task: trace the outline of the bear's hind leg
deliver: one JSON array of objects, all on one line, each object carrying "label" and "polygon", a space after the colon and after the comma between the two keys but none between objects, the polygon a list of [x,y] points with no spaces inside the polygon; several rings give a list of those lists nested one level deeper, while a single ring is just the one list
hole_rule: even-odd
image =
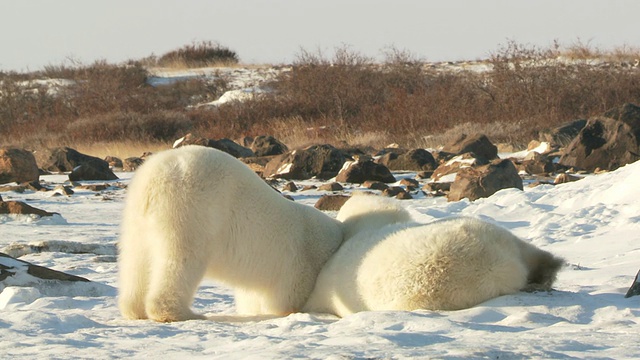
[{"label": "bear's hind leg", "polygon": [[120,253],[119,266],[118,304],[121,314],[128,319],[147,319],[147,315],[145,309],[145,299],[147,295],[149,283],[149,271],[148,260],[143,251],[133,251],[133,249],[121,248]]},{"label": "bear's hind leg", "polygon": [[206,266],[206,259],[188,258],[157,257],[152,264],[151,270],[150,287],[145,301],[147,314],[150,319],[160,322],[182,321],[196,319],[206,319],[203,315],[196,314],[190,309],[196,290],[204,275]]}]

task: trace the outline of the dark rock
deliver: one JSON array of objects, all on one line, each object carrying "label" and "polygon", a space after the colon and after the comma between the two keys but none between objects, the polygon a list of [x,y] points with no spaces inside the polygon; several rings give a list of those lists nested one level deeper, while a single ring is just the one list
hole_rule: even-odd
[{"label": "dark rock", "polygon": [[640,143],[637,135],[640,131],[640,118],[632,119],[623,114],[624,121],[603,117],[599,117],[590,119],[574,140],[568,145],[558,163],[562,165],[592,172],[597,168],[611,171],[640,159]]},{"label": "dark rock", "polygon": [[325,211],[338,211],[350,197],[345,195],[324,195],[315,203],[314,207],[320,210]]},{"label": "dark rock", "polygon": [[86,162],[74,168],[69,175],[69,179],[72,181],[79,181],[86,180],[84,181],[99,180],[117,180],[118,178],[109,167],[110,166],[105,167],[102,165],[95,162]]},{"label": "dark rock", "polygon": [[262,177],[264,177],[264,170],[267,163],[272,160],[276,156],[262,156],[258,157],[250,157],[240,158],[238,159],[244,163],[257,174]]},{"label": "dark rock", "polygon": [[435,171],[420,171],[416,173],[416,177],[419,179],[426,179],[431,178],[434,172]]},{"label": "dark rock", "polygon": [[295,180],[303,180],[315,177],[324,180],[335,177],[341,169],[344,163],[350,159],[346,154],[330,145],[315,145],[299,150],[294,150],[275,157],[265,166],[264,173],[264,177],[274,177]]},{"label": "dark rock", "polygon": [[54,191],[56,194],[69,196],[74,194],[74,192],[70,186],[59,185],[55,187]]},{"label": "dark rock", "polygon": [[627,298],[634,296],[640,295],[640,271],[638,271],[631,286],[629,288],[627,292],[624,297]]},{"label": "dark rock", "polygon": [[18,214],[27,215],[32,214],[37,215],[42,217],[47,216],[52,216],[56,213],[51,213],[31,206],[23,202],[17,201],[0,201],[0,214]]},{"label": "dark rock", "polygon": [[290,181],[291,182],[287,182],[283,187],[283,191],[297,192],[298,188],[294,182]]},{"label": "dark rock", "polygon": [[463,153],[465,154],[458,155],[443,163],[438,166],[433,172],[431,178],[436,181],[440,180],[444,176],[456,173],[462,168],[478,166],[485,165],[489,163],[486,159],[482,157],[478,157],[473,153]]},{"label": "dark rock", "polygon": [[558,127],[551,129],[541,131],[540,136],[540,140],[550,143],[552,145],[556,145],[561,147],[565,147],[570,144],[573,140],[585,126],[588,120],[585,119],[578,119],[563,124]]},{"label": "dark rock", "polygon": [[116,157],[112,156],[106,156],[104,160],[108,163],[110,168],[116,168],[120,169],[123,168],[123,161],[120,159]]},{"label": "dark rock", "polygon": [[451,187],[452,182],[442,182],[444,183],[436,182],[429,182],[431,183],[427,183],[423,186],[423,190],[431,192],[449,192]]},{"label": "dark rock", "polygon": [[[65,273],[44,267],[14,258],[4,253],[0,253],[0,258],[11,259],[12,263],[17,262],[26,267],[27,273],[32,276],[44,280],[74,281],[89,282],[89,280],[85,278]],[[15,275],[19,270],[17,267],[13,266],[0,265],[2,270],[0,276],[0,281],[4,281],[7,277]]]},{"label": "dark rock", "polygon": [[258,136],[252,141],[250,149],[254,152],[255,156],[264,156],[279,155],[284,153],[288,151],[288,147],[284,144],[272,136]]},{"label": "dark rock", "polygon": [[225,138],[217,140],[212,140],[211,147],[212,147],[225,152],[237,158],[251,157],[255,156],[252,150],[234,142],[235,141]]},{"label": "dark rock", "polygon": [[401,193],[405,193],[406,191],[402,187],[396,186],[392,186],[394,187],[390,187],[382,191],[382,195],[384,196],[391,197],[396,197]]},{"label": "dark rock", "polygon": [[438,165],[431,153],[423,149],[414,149],[403,153],[398,154],[397,152],[390,151],[377,159],[376,162],[384,165],[391,170],[423,171],[434,170]]},{"label": "dark rock", "polygon": [[130,171],[128,172],[134,171],[144,163],[144,159],[140,157],[129,157],[124,160],[123,169],[125,171]]},{"label": "dark rock", "polygon": [[225,138],[215,140],[197,136],[190,133],[185,136],[175,141],[172,148],[176,148],[188,145],[198,145],[217,149],[227,153],[237,158],[250,157],[255,156],[252,150],[234,142],[235,141]]},{"label": "dark rock", "polygon": [[240,144],[245,147],[246,147],[250,148],[253,142],[254,142],[254,138],[250,136],[245,136],[241,138],[240,138],[238,142]]},{"label": "dark rock", "polygon": [[555,168],[551,158],[536,152],[531,152],[521,163],[517,165],[518,169],[524,171],[529,174],[534,175],[544,175],[553,172]]},{"label": "dark rock", "polygon": [[49,171],[56,172],[68,172],[73,171],[74,168],[84,164],[89,164],[98,169],[109,169],[109,163],[99,158],[83,154],[71,148],[65,147],[53,149],[49,158],[44,168]]},{"label": "dark rock", "polygon": [[404,178],[400,181],[400,185],[402,185],[408,188],[410,187],[415,188],[419,187],[419,183],[417,180],[409,178]]},{"label": "dark rock", "polygon": [[387,147],[375,153],[374,157],[380,157],[390,153],[395,153],[393,154],[400,155],[405,153],[409,150],[400,148],[392,147]]},{"label": "dark rock", "polygon": [[23,149],[12,147],[2,147],[0,150],[0,184],[12,182],[20,183],[25,182],[38,181],[40,173],[34,156],[31,152]]},{"label": "dark rock", "polygon": [[406,200],[413,199],[413,196],[408,192],[401,192],[394,196],[398,199],[402,200]]},{"label": "dark rock", "polygon": [[363,183],[368,180],[375,181],[380,181],[386,183],[391,183],[397,181],[391,173],[389,169],[384,165],[375,163],[371,160],[361,161],[347,163],[340,171],[336,177],[336,181],[348,183]]},{"label": "dark rock", "polygon": [[379,181],[375,181],[367,180],[369,181],[365,181],[362,183],[363,187],[373,190],[384,190],[390,187],[383,182]]},{"label": "dark rock", "polygon": [[558,174],[554,180],[553,184],[560,184],[577,181],[583,178],[578,176],[577,176],[566,173],[561,173],[563,174]]},{"label": "dark rock", "polygon": [[452,184],[448,196],[448,201],[457,201],[466,198],[473,201],[479,198],[489,197],[499,190],[507,188],[514,188],[523,189],[523,183],[513,163],[509,160],[503,160],[497,159],[486,165],[475,168],[470,167],[459,169],[455,180]]},{"label": "dark rock", "polygon": [[181,138],[175,141],[172,147],[176,148],[189,145],[198,145],[208,147],[215,147],[211,145],[214,140],[202,137],[189,133]]},{"label": "dark rock", "polygon": [[20,185],[25,187],[26,189],[34,191],[48,191],[49,189],[41,185],[39,181],[30,181],[32,182],[28,182],[20,184]]},{"label": "dark rock", "polygon": [[498,154],[497,147],[483,134],[476,134],[468,137],[466,134],[462,134],[460,137],[443,147],[442,151],[449,153],[457,154],[470,153],[468,152],[474,153],[477,158],[482,158],[489,161],[496,159]]},{"label": "dark rock", "polygon": [[318,189],[318,190],[329,191],[340,191],[344,189],[342,185],[336,182],[331,182],[333,183],[329,183],[321,185]]},{"label": "dark rock", "polygon": [[435,151],[431,153],[438,164],[442,164],[450,160],[456,156],[458,154],[455,154],[443,151]]},{"label": "dark rock", "polygon": [[80,185],[76,188],[81,189],[85,189],[90,190],[96,192],[103,191],[107,189],[108,189],[109,185],[105,184],[89,184],[85,185]]}]

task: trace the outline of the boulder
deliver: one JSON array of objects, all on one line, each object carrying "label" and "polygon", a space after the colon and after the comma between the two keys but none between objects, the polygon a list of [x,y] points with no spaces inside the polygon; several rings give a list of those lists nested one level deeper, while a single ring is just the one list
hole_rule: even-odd
[{"label": "boulder", "polygon": [[60,147],[52,150],[49,158],[44,167],[46,170],[54,172],[70,172],[78,166],[88,163],[97,168],[102,169],[109,169],[109,163],[106,161],[99,158],[83,154],[74,149],[67,147]]},{"label": "boulder", "polygon": [[14,302],[33,301],[41,296],[59,297],[64,296],[115,296],[115,289],[108,285],[92,282],[85,278],[44,267],[12,257],[4,253],[0,253],[0,309],[5,309]]},{"label": "boulder", "polygon": [[24,265],[26,273],[34,277],[44,280],[77,281],[89,282],[88,279],[54,270],[40,266],[14,258],[6,254],[0,252],[0,261],[1,259],[0,268],[2,272],[0,276],[0,281],[4,281],[9,277],[15,275],[15,272],[20,272],[19,268]]},{"label": "boulder", "polygon": [[498,155],[497,147],[483,134],[477,134],[470,136],[462,134],[455,140],[443,147],[442,151],[446,153],[460,154],[472,152],[477,158],[481,158],[490,161],[496,159]]},{"label": "boulder", "polygon": [[123,162],[120,158],[112,156],[106,156],[104,160],[108,163],[110,168],[116,168],[120,169],[123,168]]},{"label": "boulder", "polygon": [[237,158],[250,157],[255,156],[252,150],[241,145],[227,138],[223,138],[219,140],[215,140],[197,136],[190,133],[175,141],[173,145],[173,148],[189,145],[198,145],[217,149],[227,153]]},{"label": "boulder", "polygon": [[634,296],[640,295],[640,271],[638,271],[631,286],[629,288],[627,292],[624,297],[627,298]]},{"label": "boulder", "polygon": [[617,118],[601,117],[591,118],[577,136],[566,148],[558,162],[562,165],[592,172],[597,168],[610,171],[640,159],[640,116],[636,117],[636,106],[628,104],[622,107],[628,110],[618,110],[619,113],[607,112],[612,116],[617,116]]},{"label": "boulder", "polygon": [[330,183],[324,184],[318,187],[318,190],[327,191],[340,191],[344,190],[343,186],[337,182],[332,182]]},{"label": "boulder", "polygon": [[288,179],[293,180],[303,180],[315,177],[325,180],[335,177],[342,168],[344,163],[351,158],[342,151],[328,144],[311,146],[304,149],[290,151],[284,154],[276,156],[266,164],[264,171],[264,177],[271,177]]},{"label": "boulder", "polygon": [[252,141],[250,149],[254,152],[255,156],[264,156],[279,155],[284,153],[288,151],[288,147],[284,144],[272,136],[258,136]]},{"label": "boulder", "polygon": [[31,152],[23,149],[12,147],[4,147],[0,149],[0,184],[12,182],[22,183],[26,182],[39,181],[39,170],[35,158]]},{"label": "boulder", "polygon": [[95,162],[88,162],[80,165],[74,168],[69,175],[69,179],[72,181],[80,181],[84,180],[88,181],[95,180],[117,180],[118,178],[113,172],[108,165],[105,167],[102,165]]},{"label": "boulder", "polygon": [[71,181],[88,180],[114,180],[119,179],[111,170],[108,162],[99,158],[83,154],[71,148],[65,147],[53,149],[45,167],[45,170],[59,172],[70,172],[69,177]]},{"label": "boulder", "polygon": [[5,214],[28,215],[36,215],[41,217],[48,216],[52,216],[56,213],[51,213],[31,206],[23,202],[17,201],[2,201],[0,198],[0,214]]},{"label": "boulder", "polygon": [[123,169],[124,171],[128,171],[130,172],[134,171],[140,166],[144,163],[144,159],[140,157],[129,157],[124,160]]},{"label": "boulder", "polygon": [[181,138],[175,141],[171,147],[176,148],[188,145],[198,145],[208,147],[214,147],[210,145],[213,140],[203,137],[199,136],[189,133]]},{"label": "boulder", "polygon": [[444,193],[445,192],[449,192],[451,187],[452,182],[431,182],[425,184],[422,189],[425,191],[432,193],[440,192]]},{"label": "boulder", "polygon": [[298,188],[296,184],[292,181],[288,182],[283,186],[283,191],[295,192],[298,191]]},{"label": "boulder", "polygon": [[585,119],[577,119],[563,124],[557,127],[550,129],[544,130],[540,132],[540,141],[549,143],[556,146],[565,147],[570,144],[573,140],[585,126],[588,121]]},{"label": "boulder", "polygon": [[562,173],[557,175],[554,180],[553,183],[555,185],[571,182],[577,181],[582,179],[582,177],[577,176],[566,173]]},{"label": "boulder", "polygon": [[545,155],[540,154],[536,152],[530,152],[524,159],[521,163],[517,165],[518,169],[532,175],[542,175],[550,173],[555,171],[555,167],[553,163],[552,159]]},{"label": "boulder", "polygon": [[414,190],[419,187],[419,182],[415,179],[408,178],[404,178],[400,181],[400,185],[402,185],[404,186],[410,191]]},{"label": "boulder", "polygon": [[399,192],[395,197],[400,200],[406,200],[413,199],[413,196],[408,192]]},{"label": "boulder", "polygon": [[379,181],[363,181],[362,186],[368,189],[375,190],[381,190],[381,191],[386,189],[390,187],[383,182]]},{"label": "boulder", "polygon": [[320,210],[325,211],[338,211],[350,197],[345,195],[324,195],[315,203],[314,207]]},{"label": "boulder", "polygon": [[470,167],[460,169],[454,181],[451,185],[449,194],[447,196],[449,201],[457,201],[466,198],[473,201],[479,198],[489,197],[499,190],[507,188],[514,188],[523,189],[523,183],[514,164],[510,160],[504,159],[498,159],[493,161],[489,164],[474,168]]},{"label": "boulder", "polygon": [[401,194],[406,193],[405,189],[399,186],[393,186],[387,188],[382,191],[382,196],[391,197],[402,197],[405,196]]},{"label": "boulder", "polygon": [[435,181],[439,181],[445,176],[457,173],[462,168],[478,166],[485,165],[489,163],[483,156],[479,158],[473,153],[466,153],[452,157],[447,161],[439,165],[432,173],[431,178]]},{"label": "boulder", "polygon": [[225,152],[237,158],[251,157],[255,156],[254,152],[250,149],[238,144],[232,140],[225,138],[217,140],[212,140],[211,147],[212,147]]},{"label": "boulder", "polygon": [[438,165],[432,154],[428,151],[423,149],[415,149],[400,153],[393,151],[393,149],[388,149],[390,150],[378,158],[376,162],[385,166],[392,170],[421,171],[425,171],[434,170]]},{"label": "boulder", "polygon": [[371,160],[364,161],[346,162],[336,177],[336,181],[340,182],[361,184],[368,180],[373,181],[379,181],[385,183],[392,183],[396,181],[395,177],[391,173],[389,169],[384,165],[375,163]]}]

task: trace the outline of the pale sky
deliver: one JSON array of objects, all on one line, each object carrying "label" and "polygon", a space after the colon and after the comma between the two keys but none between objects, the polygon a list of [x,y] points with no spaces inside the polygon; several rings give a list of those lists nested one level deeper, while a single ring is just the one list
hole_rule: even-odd
[{"label": "pale sky", "polygon": [[242,63],[291,63],[302,49],[313,51],[319,49],[330,56],[336,47],[347,45],[353,50],[372,57],[381,56],[382,50],[390,46],[407,51],[426,61],[469,60],[486,57],[511,39],[519,43],[548,47],[556,39],[566,45],[580,41],[605,49],[621,46],[640,47],[640,31],[637,24],[640,4],[638,0],[486,0],[431,1],[427,0],[327,0],[319,1],[297,0],[76,0],[3,0],[0,4],[0,70],[33,71],[48,65],[58,65],[70,58],[87,64],[102,58],[114,63],[164,53],[195,41],[212,40],[237,52]]}]

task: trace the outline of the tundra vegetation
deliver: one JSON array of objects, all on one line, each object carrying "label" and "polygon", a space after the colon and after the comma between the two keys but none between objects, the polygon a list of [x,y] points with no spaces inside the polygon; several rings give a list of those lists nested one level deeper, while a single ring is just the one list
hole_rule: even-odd
[{"label": "tundra vegetation", "polygon": [[[96,155],[138,155],[144,151],[165,148],[174,140],[189,132],[213,139],[224,138],[239,139],[245,136],[273,135],[292,147],[324,142],[337,146],[371,146],[379,148],[392,142],[407,147],[433,147],[442,145],[461,133],[484,133],[495,143],[507,143],[520,147],[537,138],[540,130],[557,126],[567,121],[594,116],[627,102],[640,104],[640,68],[636,68],[640,51],[627,47],[604,51],[579,42],[566,47],[556,44],[548,48],[531,47],[510,41],[493,52],[485,59],[472,62],[485,66],[487,70],[479,71],[460,62],[436,66],[405,51],[392,48],[384,51],[384,59],[376,60],[346,47],[337,48],[332,56],[302,49],[293,62],[265,87],[271,90],[242,102],[230,102],[214,108],[193,106],[220,98],[231,86],[225,78],[206,79],[193,78],[153,87],[147,82],[152,68],[243,67],[236,52],[213,42],[194,43],[163,55],[113,64],[101,60],[88,65],[71,61],[63,65],[52,65],[33,72],[0,72],[0,144],[20,146],[34,151],[55,146],[71,146]],[[64,80],[67,86],[54,86]]]}]

